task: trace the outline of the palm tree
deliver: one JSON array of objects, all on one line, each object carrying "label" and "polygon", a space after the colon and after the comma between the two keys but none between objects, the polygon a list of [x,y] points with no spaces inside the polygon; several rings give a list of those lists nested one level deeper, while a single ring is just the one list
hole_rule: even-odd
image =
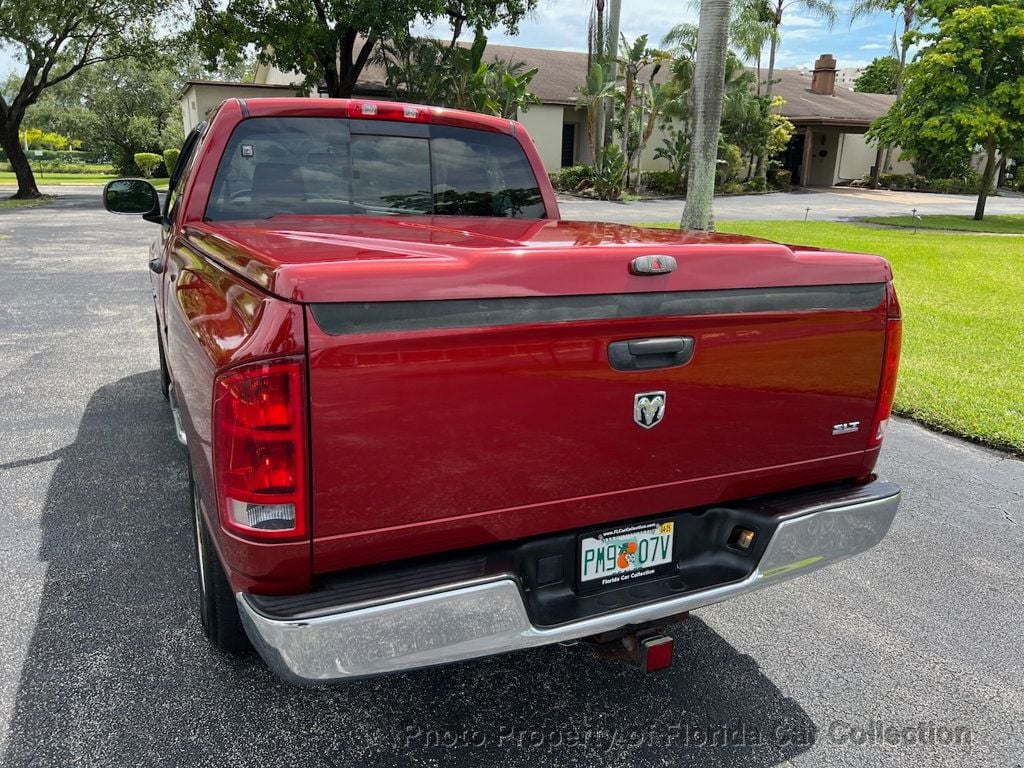
[{"label": "palm tree", "polygon": [[588,138],[592,159],[596,169],[600,170],[600,150],[602,146],[604,122],[604,104],[606,99],[614,93],[614,84],[608,81],[605,67],[600,61],[594,61],[591,65],[587,75],[585,85],[577,88],[576,106],[585,110]]},{"label": "palm tree", "polygon": [[[859,18],[881,12],[898,13],[902,16],[903,32],[897,41],[895,33],[893,41],[893,53],[899,57],[896,74],[896,95],[897,99],[903,94],[903,75],[910,45],[909,33],[917,26],[920,18],[920,0],[855,0],[850,9],[850,25]],[[892,162],[892,148],[887,146],[882,167],[888,170]]]},{"label": "palm tree", "polygon": [[[754,6],[752,10],[756,18],[764,18],[768,29],[769,58],[765,94],[770,102],[772,95],[776,61],[780,40],[780,29],[786,11],[794,7],[799,7],[812,16],[827,22],[830,29],[837,19],[837,11],[833,0],[743,0]],[[765,179],[768,159],[763,153],[758,159],[756,173],[758,178]]]},{"label": "palm tree", "polygon": [[730,12],[730,0],[701,0],[700,10],[695,79],[701,85],[694,93],[694,131],[690,154],[687,195],[680,227],[687,229],[710,230],[713,225],[713,201],[717,164],[717,159],[725,81],[725,69],[728,47]]}]

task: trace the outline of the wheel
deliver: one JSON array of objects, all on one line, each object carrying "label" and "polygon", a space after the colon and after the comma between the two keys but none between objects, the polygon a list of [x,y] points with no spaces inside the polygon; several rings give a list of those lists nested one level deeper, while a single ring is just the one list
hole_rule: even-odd
[{"label": "wheel", "polygon": [[169,399],[170,374],[167,366],[159,324],[159,317],[157,316],[156,324],[157,328],[157,338],[159,361],[161,388],[163,399]]},{"label": "wheel", "polygon": [[217,650],[228,653],[243,652],[251,647],[241,622],[236,600],[205,525],[200,508],[198,494],[190,467],[189,477],[194,519],[194,533],[199,589],[199,612],[204,635]]}]

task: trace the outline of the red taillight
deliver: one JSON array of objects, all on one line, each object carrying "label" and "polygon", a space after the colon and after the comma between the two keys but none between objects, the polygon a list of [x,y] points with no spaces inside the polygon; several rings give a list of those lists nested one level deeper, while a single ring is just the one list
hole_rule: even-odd
[{"label": "red taillight", "polygon": [[902,325],[899,305],[891,282],[887,291],[888,306],[883,367],[878,396],[869,445],[873,447],[881,444],[892,410],[896,390],[902,338]]},{"label": "red taillight", "polygon": [[227,529],[252,538],[267,539],[296,539],[306,536],[307,497],[303,370],[298,360],[257,364],[228,372],[217,379],[214,396],[214,460],[221,522]]}]

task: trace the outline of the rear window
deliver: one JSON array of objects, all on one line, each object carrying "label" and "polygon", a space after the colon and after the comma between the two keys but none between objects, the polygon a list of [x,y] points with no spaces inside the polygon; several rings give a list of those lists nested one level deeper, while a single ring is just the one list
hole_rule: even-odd
[{"label": "rear window", "polygon": [[340,118],[255,118],[242,121],[234,131],[220,163],[206,211],[207,220],[252,220],[292,214],[337,215],[370,215],[407,214],[535,218],[546,217],[540,190],[527,157],[513,136],[469,129],[385,121],[352,121]]}]

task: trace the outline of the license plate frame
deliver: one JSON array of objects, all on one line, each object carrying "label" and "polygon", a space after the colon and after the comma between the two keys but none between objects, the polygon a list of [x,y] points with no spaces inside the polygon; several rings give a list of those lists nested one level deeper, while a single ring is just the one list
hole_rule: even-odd
[{"label": "license plate frame", "polygon": [[[674,520],[664,519],[655,521],[631,524],[580,534],[577,538],[577,559],[575,578],[578,590],[582,592],[593,592],[625,586],[654,578],[672,569],[676,560],[675,552],[678,544],[676,537],[677,526]],[[629,543],[634,542],[635,546],[630,552]],[[614,556],[614,563],[609,564],[610,556]]]}]

